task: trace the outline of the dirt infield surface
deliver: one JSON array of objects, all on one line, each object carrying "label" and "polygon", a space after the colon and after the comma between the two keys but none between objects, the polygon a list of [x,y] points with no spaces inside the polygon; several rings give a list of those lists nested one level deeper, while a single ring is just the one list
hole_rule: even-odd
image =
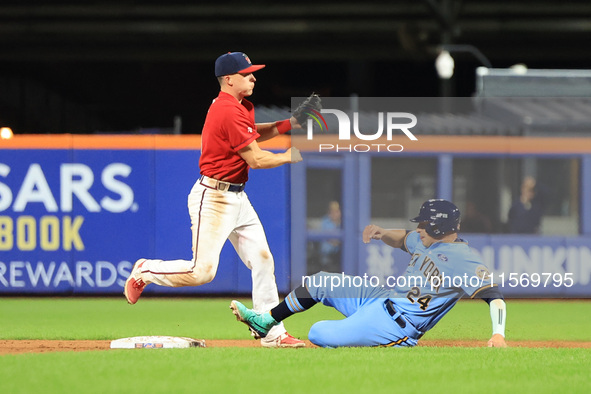
[{"label": "dirt infield surface", "polygon": [[[110,340],[105,340],[0,340],[0,355],[30,353],[40,353],[64,351],[85,351],[110,350]],[[561,341],[508,341],[508,347],[543,348],[591,348],[591,342]],[[486,347],[486,341],[472,340],[422,340],[418,346],[427,347]],[[211,348],[220,347],[230,347],[253,348],[261,346],[259,342],[255,340],[206,340],[206,346]],[[317,347],[308,341],[306,341],[307,347]]]}]

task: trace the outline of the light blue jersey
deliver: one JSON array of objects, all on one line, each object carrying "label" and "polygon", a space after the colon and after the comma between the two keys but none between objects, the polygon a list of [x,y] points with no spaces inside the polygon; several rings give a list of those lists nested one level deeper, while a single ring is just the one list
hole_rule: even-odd
[{"label": "light blue jersey", "polygon": [[394,290],[382,287],[371,286],[365,282],[358,287],[352,277],[343,278],[341,275],[322,272],[312,276],[306,286],[313,299],[338,310],[347,317],[342,320],[318,322],[311,327],[308,338],[317,345],[327,347],[352,346],[414,346],[424,333],[433,327],[455,304],[464,294],[473,297],[480,291],[491,286],[489,271],[476,254],[472,252],[465,242],[444,243],[436,242],[428,248],[424,247],[417,232],[409,232],[405,239],[405,248],[412,256],[404,276],[397,279],[397,286]]},{"label": "light blue jersey", "polygon": [[[420,331],[426,332],[430,329],[453,307],[457,301],[465,295],[473,297],[481,290],[491,286],[489,270],[483,263],[479,256],[470,249],[467,243],[459,239],[455,242],[449,243],[436,242],[427,249],[421,242],[419,232],[409,232],[405,239],[405,248],[412,256],[404,275],[407,279],[407,285],[403,287],[397,286],[394,290],[396,294],[393,299],[396,306],[413,325]],[[405,281],[398,280],[399,285]]]}]

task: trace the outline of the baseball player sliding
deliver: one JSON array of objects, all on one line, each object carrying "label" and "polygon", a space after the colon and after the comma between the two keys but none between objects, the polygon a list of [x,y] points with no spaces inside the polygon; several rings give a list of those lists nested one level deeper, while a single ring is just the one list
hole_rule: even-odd
[{"label": "baseball player sliding", "polygon": [[[488,343],[488,347],[505,347],[505,330],[506,306],[498,287],[491,284],[489,271],[479,258],[457,234],[460,227],[460,213],[457,207],[449,201],[437,199],[424,202],[418,216],[410,220],[418,223],[416,231],[396,230],[386,230],[375,225],[368,225],[363,232],[363,242],[368,243],[371,239],[380,240],[390,246],[404,250],[412,256],[402,281],[398,279],[396,288],[373,287],[364,282],[355,281],[350,277],[322,272],[311,276],[304,286],[299,287],[290,293],[281,304],[265,313],[254,312],[237,301],[232,301],[230,307],[239,321],[243,322],[263,336],[287,317],[310,308],[318,302],[333,307],[347,317],[342,320],[316,322],[309,331],[309,340],[320,347],[359,346],[415,346],[423,335],[437,324],[462,296],[467,295],[473,298],[480,298],[489,303],[493,334]],[[457,280],[451,281],[444,278],[462,278],[461,285]]]},{"label": "baseball player sliding", "polygon": [[[265,311],[275,307],[279,302],[274,273],[274,261],[261,223],[244,190],[248,177],[249,168],[260,169],[273,168],[284,164],[301,162],[302,158],[297,148],[293,147],[282,153],[274,153],[260,149],[258,142],[270,139],[293,128],[300,128],[306,117],[302,108],[295,109],[292,118],[271,123],[255,124],[254,105],[245,98],[252,95],[256,79],[253,73],[266,65],[253,65],[245,53],[238,52],[223,54],[215,61],[215,73],[220,85],[220,93],[210,106],[202,132],[202,148],[199,164],[201,176],[194,185],[188,197],[188,207],[192,225],[192,259],[166,261],[154,259],[139,259],[135,264],[125,284],[124,293],[129,304],[135,304],[146,286],[152,283],[168,287],[198,286],[212,281],[215,277],[223,244],[229,239],[243,262],[252,272],[252,294],[254,310]],[[302,347],[306,344],[288,334],[282,324],[278,324],[268,330],[261,342],[264,347]],[[301,105],[320,111],[320,100],[317,95],[313,95]]]}]

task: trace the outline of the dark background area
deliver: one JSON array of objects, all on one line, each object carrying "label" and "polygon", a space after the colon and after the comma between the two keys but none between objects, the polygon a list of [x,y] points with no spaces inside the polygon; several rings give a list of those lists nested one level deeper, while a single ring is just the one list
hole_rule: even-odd
[{"label": "dark background area", "polygon": [[[314,91],[326,96],[347,96],[354,93],[363,96],[431,97],[441,95],[442,89],[434,67],[437,46],[443,43],[475,45],[497,69],[524,62],[530,69],[589,69],[591,62],[591,3],[587,0],[569,1],[491,0],[471,1],[449,0],[347,1],[227,1],[209,2],[187,1],[20,1],[4,0],[0,6],[0,126],[9,126],[17,133],[53,133],[140,132],[148,128],[172,128],[175,115],[182,118],[182,133],[199,133],[209,104],[217,94],[218,85],[213,73],[213,64],[216,57],[228,51],[244,51],[255,63],[268,65],[256,74],[258,81],[252,100],[255,104],[289,106],[291,96],[305,96]],[[482,65],[470,54],[453,54],[456,62],[455,74],[451,82],[453,96],[470,96],[474,93],[475,68]]]}]

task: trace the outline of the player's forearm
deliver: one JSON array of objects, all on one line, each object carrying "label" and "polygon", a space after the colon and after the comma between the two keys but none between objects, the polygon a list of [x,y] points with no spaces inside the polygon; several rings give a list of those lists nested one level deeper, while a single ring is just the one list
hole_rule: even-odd
[{"label": "player's forearm", "polygon": [[405,235],[406,237],[406,230],[396,229],[389,229],[391,230],[386,230],[382,236],[381,240],[388,245],[394,248],[399,248],[403,246]]},{"label": "player's forearm", "polygon": [[280,134],[276,125],[276,122],[273,122],[269,123],[256,123],[257,131],[260,135],[260,137],[256,140],[259,142],[265,141],[271,139]]},{"label": "player's forearm", "polygon": [[262,123],[256,124],[257,128],[257,132],[261,135],[257,140],[259,142],[265,141],[275,137],[276,135],[284,134],[290,130],[294,127],[294,118],[283,120],[275,122],[267,123]]},{"label": "player's forearm", "polygon": [[274,168],[291,162],[291,156],[288,151],[286,152],[276,154],[265,150],[261,150],[259,155],[250,162],[248,163],[251,168],[256,169],[265,169]]},{"label": "player's forearm", "polygon": [[490,307],[490,313],[492,324],[492,331],[493,335],[499,334],[505,337],[506,308],[505,300],[498,298],[491,301],[489,305]]},{"label": "player's forearm", "polygon": [[250,144],[238,151],[241,156],[252,169],[265,169],[277,167],[284,164],[292,163],[296,163],[302,160],[301,154],[297,148],[293,147],[282,153],[272,153],[272,152],[260,149],[257,142],[253,140]]},{"label": "player's forearm", "polygon": [[381,227],[376,225],[371,224],[366,226],[364,230],[362,235],[362,239],[364,243],[369,243],[371,239],[380,240],[390,246],[396,248],[401,248],[404,243],[404,239],[406,235],[406,230],[394,229],[385,229]]},{"label": "player's forearm", "polygon": [[239,152],[242,157],[252,169],[265,169],[274,168],[291,162],[290,150],[282,153],[273,153],[269,151],[263,150],[257,147],[256,149],[246,149]]}]

